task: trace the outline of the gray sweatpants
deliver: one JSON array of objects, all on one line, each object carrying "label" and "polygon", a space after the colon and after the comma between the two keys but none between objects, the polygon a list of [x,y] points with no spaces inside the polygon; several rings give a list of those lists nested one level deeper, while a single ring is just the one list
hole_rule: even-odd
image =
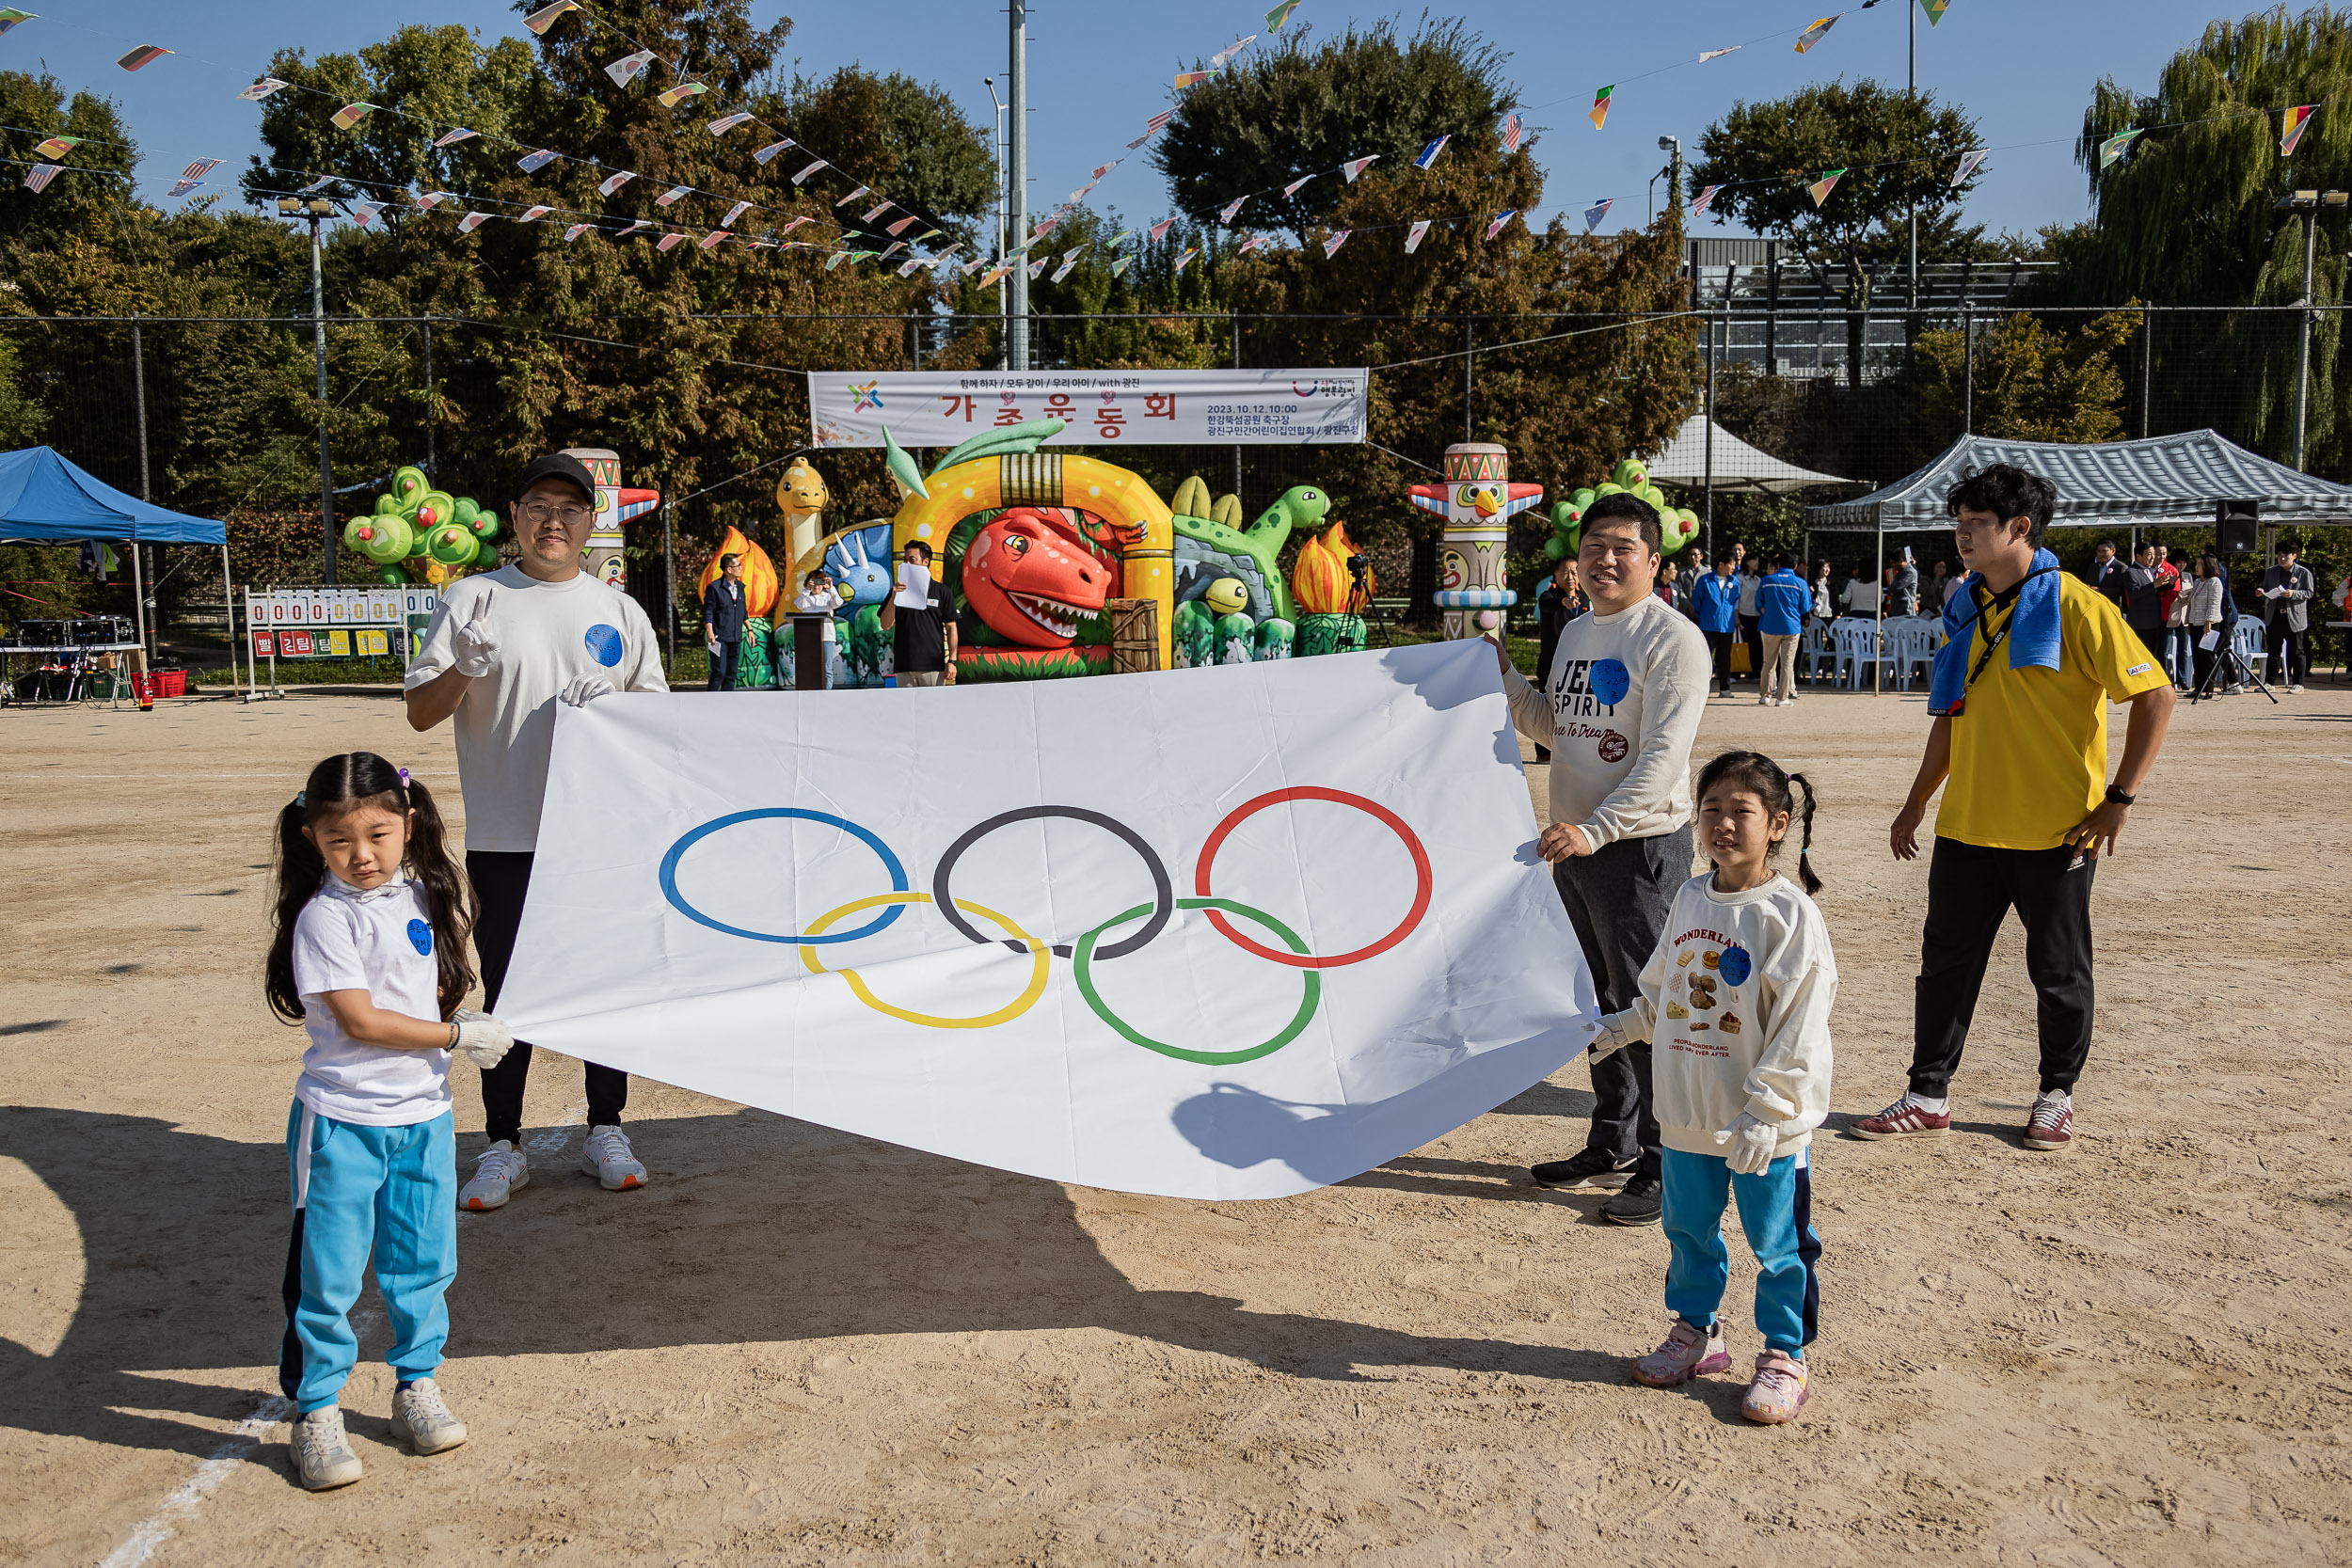
[{"label": "gray sweatpants", "polygon": [[[1638,990],[1639,975],[1658,945],[1677,891],[1691,875],[1694,840],[1688,824],[1668,834],[1610,843],[1592,855],[1555,863],[1554,880],[1577,935],[1604,1013],[1625,1009]],[[1661,1134],[1652,1101],[1650,1045],[1634,1044],[1590,1066],[1596,1101],[1586,1147],[1605,1149],[1620,1160],[1639,1157],[1637,1174],[1656,1180],[1661,1172]]]}]

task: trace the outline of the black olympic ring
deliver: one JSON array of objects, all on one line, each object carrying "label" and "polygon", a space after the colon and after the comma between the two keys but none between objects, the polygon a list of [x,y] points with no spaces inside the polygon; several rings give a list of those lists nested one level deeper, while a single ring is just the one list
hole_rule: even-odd
[{"label": "black olympic ring", "polygon": [[[1058,816],[1089,823],[1108,831],[1136,851],[1148,867],[1154,884],[1154,898],[1151,917],[1135,935],[1094,952],[1095,960],[1116,958],[1136,951],[1153,940],[1166,927],[1175,909],[1172,883],[1165,864],[1147,841],[1128,826],[1102,813],[1072,806],[1042,805],[1010,810],[976,825],[951,845],[937,863],[932,894],[935,909],[971,942],[985,945],[993,942],[977,931],[950,895],[950,877],[961,854],[986,834],[1015,822]],[[1017,953],[1027,954],[1031,949],[1022,942],[1005,941],[1001,943]],[[1052,946],[1054,955],[1070,958],[1073,950],[1070,943]]]}]

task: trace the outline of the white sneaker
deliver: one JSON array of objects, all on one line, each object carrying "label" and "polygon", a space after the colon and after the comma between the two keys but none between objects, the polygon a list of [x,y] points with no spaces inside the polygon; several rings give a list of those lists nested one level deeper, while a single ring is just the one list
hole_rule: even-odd
[{"label": "white sneaker", "polygon": [[1772,699],[1768,696],[1759,696],[1758,701],[1758,705],[1772,705]]},{"label": "white sneaker", "polygon": [[323,1491],[351,1484],[362,1478],[363,1465],[348,1444],[339,1406],[331,1405],[296,1417],[292,1425],[289,1441],[290,1453],[301,1484],[310,1491]]},{"label": "white sneaker", "polygon": [[2305,692],[2305,687],[2300,684],[2291,684],[2286,689],[2290,694],[2299,694]]},{"label": "white sneaker", "polygon": [[463,1445],[468,1439],[468,1430],[450,1411],[439,1391],[436,1380],[424,1377],[396,1390],[392,1403],[391,1430],[395,1437],[406,1441],[420,1456],[437,1453]]},{"label": "white sneaker", "polygon": [[528,1185],[530,1178],[526,1154],[508,1140],[498,1140],[485,1148],[478,1158],[476,1174],[459,1192],[458,1208],[472,1212],[484,1212],[505,1206],[513,1191]]},{"label": "white sneaker", "polygon": [[593,1128],[583,1148],[582,1171],[598,1178],[602,1186],[609,1191],[628,1190],[642,1186],[647,1180],[646,1169],[634,1158],[630,1144],[620,1126],[608,1125]]}]

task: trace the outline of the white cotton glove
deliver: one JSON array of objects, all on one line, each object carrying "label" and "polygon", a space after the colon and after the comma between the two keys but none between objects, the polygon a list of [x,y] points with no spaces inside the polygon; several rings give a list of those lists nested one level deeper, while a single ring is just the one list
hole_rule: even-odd
[{"label": "white cotton glove", "polygon": [[568,705],[582,706],[596,698],[614,693],[617,689],[609,679],[597,675],[582,675],[572,680],[560,694],[560,700]]},{"label": "white cotton glove", "polygon": [[1763,1173],[1774,1160],[1780,1134],[1775,1127],[1742,1112],[1730,1126],[1713,1134],[1715,1143],[1732,1145],[1724,1158],[1733,1173],[1754,1175]]},{"label": "white cotton glove", "polygon": [[479,1069],[486,1070],[497,1067],[515,1043],[511,1031],[505,1023],[492,1015],[477,1011],[461,1009],[454,1016],[457,1033],[454,1050]]},{"label": "white cotton glove", "polygon": [[491,621],[492,594],[486,588],[471,617],[455,631],[453,641],[455,667],[461,674],[476,678],[489,674],[494,665],[500,645],[497,630]]},{"label": "white cotton glove", "polygon": [[1591,1060],[1597,1061],[1612,1054],[1631,1043],[1620,1025],[1616,1014],[1602,1017],[1594,1026],[1596,1032],[1588,1047],[1587,1054]]}]

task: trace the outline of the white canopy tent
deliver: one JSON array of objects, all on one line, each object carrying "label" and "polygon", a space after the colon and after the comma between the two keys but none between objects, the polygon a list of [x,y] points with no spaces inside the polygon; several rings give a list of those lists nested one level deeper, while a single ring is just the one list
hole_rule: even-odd
[{"label": "white canopy tent", "polygon": [[1859,483],[1801,467],[1756,448],[1717,425],[1703,412],[1687,420],[1662,451],[1646,465],[1654,483],[1736,493],[1781,495],[1816,485]]}]

